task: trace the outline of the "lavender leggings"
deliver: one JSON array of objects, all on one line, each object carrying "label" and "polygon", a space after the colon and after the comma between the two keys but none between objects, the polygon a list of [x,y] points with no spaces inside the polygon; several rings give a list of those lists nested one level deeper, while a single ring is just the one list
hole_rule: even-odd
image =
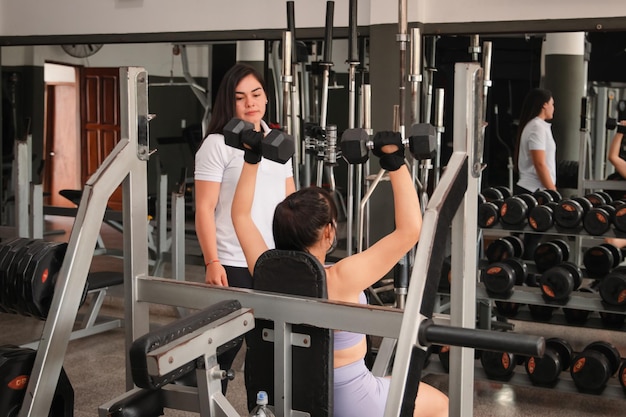
[{"label": "lavender leggings", "polygon": [[379,417],[383,416],[390,385],[390,378],[375,377],[367,368],[363,360],[361,360],[334,370],[334,417]]}]

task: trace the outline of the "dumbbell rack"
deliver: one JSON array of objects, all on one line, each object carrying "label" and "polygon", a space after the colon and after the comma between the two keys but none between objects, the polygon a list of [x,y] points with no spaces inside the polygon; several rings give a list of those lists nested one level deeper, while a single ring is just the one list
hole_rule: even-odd
[{"label": "dumbbell rack", "polygon": [[[558,308],[562,307],[593,312],[606,312],[626,315],[626,309],[605,305],[602,301],[599,294],[576,292],[571,294],[566,302],[550,302],[545,299],[540,288],[516,285],[510,297],[496,295],[488,293],[484,285],[478,281],[476,291],[477,302],[486,302],[491,306],[497,301],[552,307]],[[515,233],[536,233],[553,236],[569,236],[575,238],[570,260],[580,265],[581,248],[583,240],[603,239],[605,237],[626,237],[626,234],[613,229],[604,235],[600,236],[589,235],[583,228],[568,230],[558,229],[554,227],[543,233],[534,231],[527,225],[517,228],[506,228],[496,225],[491,228],[482,229],[484,235],[492,237],[500,237]],[[608,331],[622,332],[626,324],[618,328],[609,328],[601,323],[600,319],[591,317],[586,321],[584,326],[568,323],[562,314],[555,312],[549,320],[539,321],[531,317],[529,311],[521,310],[515,316],[515,320],[539,322],[546,325],[559,325],[576,327],[584,329],[602,329]],[[600,395],[613,398],[626,399],[626,394],[616,378],[611,378],[606,387]],[[563,371],[557,384],[549,389],[580,394],[573,382],[568,371]],[[544,388],[532,384],[523,367],[518,366],[507,384]],[[481,366],[477,364],[475,374],[478,379],[489,379]],[[439,364],[433,364],[433,371],[438,370]],[[444,372],[442,366],[440,371]]]}]

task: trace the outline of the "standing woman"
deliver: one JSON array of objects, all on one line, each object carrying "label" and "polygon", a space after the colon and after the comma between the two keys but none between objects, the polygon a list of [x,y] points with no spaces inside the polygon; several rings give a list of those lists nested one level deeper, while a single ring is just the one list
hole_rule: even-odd
[{"label": "standing woman", "polygon": [[519,179],[514,187],[513,194],[532,193],[539,189],[556,190],[556,144],[552,134],[550,121],[554,114],[554,100],[550,91],[536,88],[530,91],[527,95],[523,103],[519,123],[516,142],[516,161],[519,174]]},{"label": "standing woman", "polygon": [[[231,204],[244,161],[244,151],[225,144],[223,133],[224,125],[234,117],[252,123],[257,131],[267,133],[270,129],[263,120],[268,102],[264,80],[254,68],[245,64],[236,64],[227,71],[219,87],[205,138],[195,156],[195,220],[196,232],[202,252],[206,268],[205,283],[214,285],[247,288],[252,288],[252,280],[245,258],[234,230],[231,218]],[[255,185],[257,196],[252,206],[252,214],[268,247],[274,247],[271,225],[275,206],[295,190],[291,159],[284,165],[263,158],[260,164],[258,180]],[[217,357],[222,369],[229,369],[241,345]],[[225,393],[227,383],[225,378],[222,384]]]}]

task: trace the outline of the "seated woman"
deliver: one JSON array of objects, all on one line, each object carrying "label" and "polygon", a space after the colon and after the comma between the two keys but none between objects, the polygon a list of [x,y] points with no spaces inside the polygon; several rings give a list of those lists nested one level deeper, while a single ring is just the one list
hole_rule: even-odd
[{"label": "seated woman", "polygon": [[[418,241],[421,228],[421,214],[418,197],[410,174],[404,162],[404,147],[400,145],[399,134],[392,132],[380,132],[375,143],[373,153],[380,157],[380,165],[389,172],[394,198],[395,229],[363,252],[344,258],[326,268],[328,299],[337,301],[355,303],[365,303],[363,292],[391,270],[394,266]],[[308,187],[300,190],[290,195],[277,206],[272,223],[276,249],[306,251],[317,258],[324,266],[327,252],[333,245],[336,235],[337,210],[329,193],[319,187]],[[375,377],[365,366],[366,343],[365,336],[339,331],[335,335],[334,366],[334,415],[338,417],[379,417],[383,415],[390,384],[389,378]],[[232,221],[252,275],[257,260],[268,248],[253,221],[251,214],[258,168],[254,157],[247,157],[236,189],[232,206]],[[448,416],[448,397],[440,391],[424,383],[420,383],[413,416]],[[261,135],[254,139],[247,138],[248,153],[260,154]]]}]

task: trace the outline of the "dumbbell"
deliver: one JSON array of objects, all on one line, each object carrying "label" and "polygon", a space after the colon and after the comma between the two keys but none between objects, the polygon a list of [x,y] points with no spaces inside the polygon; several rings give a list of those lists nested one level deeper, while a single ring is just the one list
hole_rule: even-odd
[{"label": "dumbbell", "polygon": [[501,201],[488,201],[483,194],[478,194],[479,198],[478,207],[478,226],[482,228],[490,228],[499,223],[499,216]]},{"label": "dumbbell", "polygon": [[538,232],[544,232],[550,229],[554,224],[554,211],[558,203],[554,201],[551,201],[544,204],[540,204],[532,208],[529,214],[528,219],[528,223],[530,227],[534,230]]},{"label": "dumbbell", "polygon": [[506,226],[521,226],[527,223],[529,214],[532,209],[538,205],[537,201],[531,194],[519,194],[505,199],[500,209],[500,222]]},{"label": "dumbbell", "polygon": [[571,359],[573,354],[571,346],[566,340],[559,338],[548,338],[545,342],[546,347],[543,357],[529,357],[525,362],[525,368],[530,380],[534,385],[551,387],[555,385],[558,380],[561,373],[569,368]]},{"label": "dumbbell", "polygon": [[585,215],[583,219],[583,227],[590,235],[597,236],[603,235],[609,231],[614,221],[616,210],[614,206],[605,203],[591,208]]},{"label": "dumbbell", "polygon": [[602,278],[621,263],[623,259],[621,250],[612,244],[608,243],[602,243],[602,244],[589,247],[583,254],[583,264],[586,268],[587,276],[597,279]]},{"label": "dumbbell", "polygon": [[488,378],[501,381],[507,381],[512,377],[516,365],[524,363],[524,358],[509,352],[481,351],[480,356],[480,362]]},{"label": "dumbbell", "polygon": [[613,218],[613,223],[616,229],[622,232],[626,232],[626,205],[621,201],[616,201],[613,205],[616,209]]},{"label": "dumbbell", "polygon": [[582,272],[576,264],[566,261],[543,272],[540,279],[540,287],[544,297],[548,300],[553,301],[564,301],[568,299],[571,293],[579,287],[582,281]]},{"label": "dumbbell", "polygon": [[555,208],[554,216],[555,224],[560,227],[567,229],[572,229],[580,226],[585,215],[593,206],[590,201],[583,197],[576,197],[569,199],[562,199]]},{"label": "dumbbell", "polygon": [[497,239],[490,243],[485,250],[485,255],[489,263],[497,262],[507,258],[520,258],[524,252],[524,244],[521,238],[513,235],[508,235]]},{"label": "dumbbell", "polygon": [[614,130],[617,126],[617,132],[619,133],[626,134],[626,126],[619,124],[616,118],[607,118],[607,120],[605,126],[607,130]]},{"label": "dumbbell", "polygon": [[533,254],[534,261],[538,272],[542,273],[550,268],[568,260],[569,258],[569,245],[563,239],[554,239],[547,242],[544,242],[538,245]]},{"label": "dumbbell", "polygon": [[599,285],[599,292],[602,299],[607,304],[621,307],[626,306],[626,267],[622,266],[614,269],[602,278]]},{"label": "dumbbell", "polygon": [[507,298],[511,296],[515,285],[522,285],[525,281],[528,270],[526,264],[518,258],[507,258],[500,261],[490,264],[482,271],[481,280],[489,294],[494,295],[502,296]]},{"label": "dumbbell", "polygon": [[570,368],[570,372],[573,382],[580,392],[599,394],[605,388],[608,381],[617,371],[620,365],[621,360],[619,351],[610,343],[602,341],[597,341],[588,345],[577,355],[573,359]]},{"label": "dumbbell", "polygon": [[[431,159],[437,151],[436,146],[436,133],[435,129],[431,124],[414,124],[409,131],[409,135],[408,139],[404,138],[398,132],[398,146],[408,148],[414,158],[418,160]],[[361,164],[365,162],[369,159],[369,150],[373,149],[376,141],[376,135],[371,139],[368,131],[362,128],[351,128],[344,131],[341,138],[340,145],[342,156],[349,164]]]},{"label": "dumbbell", "polygon": [[559,202],[562,198],[561,194],[555,190],[542,189],[534,192],[533,195],[537,201],[539,205],[545,205],[549,203],[555,202]]},{"label": "dumbbell", "polygon": [[[285,164],[293,155],[295,151],[295,142],[293,137],[277,129],[272,129],[262,140],[261,144],[262,156],[267,159],[278,163]],[[233,118],[224,126],[223,133],[226,145],[239,149],[244,149],[241,135],[245,131],[254,130],[254,124],[237,118]]]}]

